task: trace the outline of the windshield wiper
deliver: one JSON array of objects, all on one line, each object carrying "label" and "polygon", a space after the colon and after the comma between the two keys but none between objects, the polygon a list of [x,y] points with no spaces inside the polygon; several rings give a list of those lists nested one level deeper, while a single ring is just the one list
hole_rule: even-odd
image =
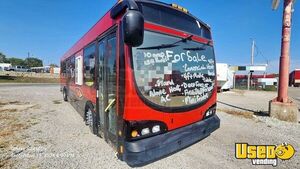
[{"label": "windshield wiper", "polygon": [[203,47],[195,47],[193,48],[183,48],[183,50],[197,51],[201,51],[206,49]]},{"label": "windshield wiper", "polygon": [[136,49],[145,50],[149,50],[158,49],[159,50],[160,49],[171,48],[179,46],[180,45],[170,44],[163,44],[161,45],[148,47],[142,48],[138,48]]},{"label": "windshield wiper", "polygon": [[180,40],[170,44],[162,44],[157,46],[153,46],[141,48],[137,48],[137,49],[144,50],[151,50],[155,49],[160,50],[158,49],[172,48],[178,46],[180,46],[175,44],[182,42],[186,42],[188,39],[189,41],[192,40],[193,35],[191,35],[185,38],[183,38]]}]

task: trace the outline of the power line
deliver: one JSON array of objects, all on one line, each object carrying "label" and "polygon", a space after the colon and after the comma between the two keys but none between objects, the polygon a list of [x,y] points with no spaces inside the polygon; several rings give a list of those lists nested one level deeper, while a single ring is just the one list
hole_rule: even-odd
[{"label": "power line", "polygon": [[261,50],[258,48],[257,44],[255,44],[256,52],[257,50],[256,56],[260,56],[259,55],[267,62],[268,65],[269,59],[266,57],[265,57]]}]

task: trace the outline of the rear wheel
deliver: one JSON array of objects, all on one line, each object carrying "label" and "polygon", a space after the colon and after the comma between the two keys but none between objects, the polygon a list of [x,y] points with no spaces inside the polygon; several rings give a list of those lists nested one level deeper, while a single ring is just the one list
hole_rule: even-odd
[{"label": "rear wheel", "polygon": [[96,118],[96,114],[93,108],[93,106],[89,105],[88,105],[86,109],[85,117],[86,119],[85,118],[86,123],[89,127],[92,133],[96,135],[97,135],[97,129]]},{"label": "rear wheel", "polygon": [[65,87],[63,90],[63,99],[64,101],[68,101],[67,91]]}]

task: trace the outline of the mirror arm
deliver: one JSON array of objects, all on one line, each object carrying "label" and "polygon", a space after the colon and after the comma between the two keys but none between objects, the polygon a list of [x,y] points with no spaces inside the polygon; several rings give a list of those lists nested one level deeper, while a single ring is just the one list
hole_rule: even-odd
[{"label": "mirror arm", "polygon": [[117,17],[122,11],[126,9],[139,11],[139,10],[138,6],[134,0],[123,0],[123,1],[115,5],[112,9],[110,15],[112,19],[118,18]]}]

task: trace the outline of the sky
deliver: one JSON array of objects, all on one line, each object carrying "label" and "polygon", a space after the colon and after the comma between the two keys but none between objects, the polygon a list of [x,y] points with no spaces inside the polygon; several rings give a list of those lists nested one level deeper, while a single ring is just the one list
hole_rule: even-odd
[{"label": "sky", "polygon": [[[43,60],[45,65],[52,63],[59,64],[60,57],[96,23],[116,2],[116,0],[42,0],[0,0],[0,51],[10,57],[15,57],[26,58],[29,52],[31,56],[37,57]],[[211,26],[214,43],[217,62],[222,63],[227,63],[231,65],[245,65],[250,64],[251,47],[252,39],[256,40],[255,64],[269,64],[268,72],[278,72],[278,62],[280,55],[283,2],[277,11],[271,10],[271,0],[184,0],[161,0],[167,3],[176,3],[188,9],[190,13],[197,17]],[[292,31],[291,54],[291,69],[300,68],[300,2],[297,2],[294,7]]]}]

